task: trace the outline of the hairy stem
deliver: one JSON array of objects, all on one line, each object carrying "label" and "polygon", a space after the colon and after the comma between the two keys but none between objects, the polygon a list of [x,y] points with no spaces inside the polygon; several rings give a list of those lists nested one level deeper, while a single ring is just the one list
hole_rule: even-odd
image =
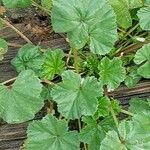
[{"label": "hairy stem", "polygon": [[73,49],[74,61],[74,66],[77,73],[79,73],[78,58],[78,54],[77,49]]},{"label": "hairy stem", "polygon": [[121,109],[121,112],[127,115],[131,116],[135,115],[134,114],[128,111]]}]

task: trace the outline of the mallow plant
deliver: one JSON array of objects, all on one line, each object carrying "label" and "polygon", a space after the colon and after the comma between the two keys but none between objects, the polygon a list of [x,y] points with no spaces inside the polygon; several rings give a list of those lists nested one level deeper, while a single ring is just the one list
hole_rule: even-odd
[{"label": "mallow plant", "polygon": [[[6,122],[12,124],[20,123],[30,121],[27,131],[27,138],[23,145],[22,149],[27,150],[121,150],[150,150],[150,98],[141,99],[137,97],[133,98],[129,101],[129,107],[127,111],[120,105],[118,100],[110,94],[120,86],[124,85],[130,88],[136,86],[141,79],[150,80],[150,46],[149,42],[150,20],[150,0],[65,0],[42,0],[40,4],[30,0],[2,0],[4,7],[16,9],[35,6],[44,11],[51,16],[52,27],[55,32],[66,35],[66,40],[70,47],[69,52],[65,50],[49,48],[45,49],[39,45],[27,44],[23,45],[19,50],[16,56],[11,62],[18,73],[18,77],[0,84],[0,117]],[[33,121],[35,114],[39,112],[46,102],[49,104],[47,108],[47,115],[40,120]],[[0,39],[0,60],[2,61],[8,49],[7,43],[4,39]],[[142,44],[141,48],[128,52],[126,51],[134,44]],[[2,13],[1,15],[0,24],[5,23]],[[119,119],[120,113],[124,113],[126,117]],[[9,85],[9,81],[15,82]]]}]

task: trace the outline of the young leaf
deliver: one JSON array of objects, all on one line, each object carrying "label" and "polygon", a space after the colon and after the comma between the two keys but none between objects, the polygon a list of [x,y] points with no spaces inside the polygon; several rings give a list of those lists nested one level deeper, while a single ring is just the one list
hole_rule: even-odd
[{"label": "young leaf", "polygon": [[44,62],[42,66],[41,72],[41,76],[42,78],[51,80],[53,79],[55,74],[59,74],[60,75],[64,70],[65,63],[64,62],[62,59],[63,59],[64,55],[63,51],[59,49],[57,49],[53,51],[51,50],[47,50],[49,51],[45,52],[44,57]]},{"label": "young leaf", "polygon": [[120,58],[113,58],[113,60],[110,60],[108,57],[104,57],[101,61],[101,62],[98,67],[100,72],[99,74],[100,76],[100,80],[103,85],[107,85],[107,86],[109,90],[113,90],[119,86],[122,81],[124,81],[126,74],[125,68],[122,66],[122,62]]},{"label": "young leaf", "polygon": [[120,26],[126,29],[130,27],[131,25],[132,27],[132,20],[128,6],[126,2],[124,1],[126,0],[109,0],[109,1],[115,12],[117,16],[117,21],[119,25]]},{"label": "young leaf", "polygon": [[87,116],[92,115],[96,112],[97,107],[98,103],[97,97],[100,96],[102,96],[103,92],[102,88],[98,81],[93,77],[81,78],[81,76],[80,75],[75,73],[72,71],[65,71],[62,75],[62,80],[64,81],[58,84],[52,89],[52,93],[51,93],[53,100],[57,102],[59,112],[68,119],[75,119],[79,118],[83,115]]},{"label": "young leaf", "polygon": [[114,129],[114,123],[112,119],[107,117],[103,120],[99,122],[101,123],[97,123],[97,121],[91,117],[83,117],[83,123],[84,121],[87,125],[81,130],[80,135],[80,140],[83,142],[88,144],[88,150],[99,150],[100,144],[100,143],[104,138],[107,132],[110,130]]},{"label": "young leaf", "polygon": [[40,52],[40,48],[39,46],[35,46],[30,44],[27,44],[25,45],[21,48],[20,49],[16,57],[11,61],[12,65],[16,67],[17,72],[21,72],[21,71],[30,69],[32,70],[38,75],[41,69],[43,63],[42,52]]},{"label": "young leaf", "polygon": [[45,8],[49,10],[51,10],[52,6],[52,0],[41,0],[41,5]]},{"label": "young leaf", "polygon": [[150,44],[148,44],[144,45],[140,50],[138,50],[135,56],[134,61],[137,65],[141,65],[138,69],[138,74],[145,78],[148,78],[149,80],[150,76]]},{"label": "young leaf", "polygon": [[101,0],[101,2],[98,1],[100,0],[87,0],[86,2],[83,0],[55,0],[53,4],[52,15],[52,25],[55,32],[60,32],[58,33],[67,32],[68,36],[71,47],[78,49],[83,48],[87,42],[89,44],[91,52],[98,54],[103,55],[109,52],[113,46],[113,45],[117,38],[117,33],[116,18],[114,13],[112,9],[108,3],[107,0]]},{"label": "young leaf", "polygon": [[143,127],[145,126],[141,126],[141,128],[139,128],[139,124],[133,121],[131,122],[123,121],[119,126],[119,134],[121,137],[121,138],[119,137],[117,132],[115,131],[109,131],[106,136],[106,137],[101,143],[101,145],[100,150],[129,150],[127,149],[134,150],[149,150],[150,140],[150,135],[149,133],[150,131],[146,133],[146,131],[143,135],[143,130],[147,131],[148,130]]},{"label": "young leaf", "polygon": [[104,117],[109,116],[110,112],[110,108],[111,106],[116,113],[117,113],[121,111],[121,109],[118,102],[116,100],[112,100],[110,101],[108,97],[103,97],[99,99],[99,104],[96,114],[96,116],[100,117]]},{"label": "young leaf", "polygon": [[3,56],[8,50],[8,46],[6,41],[2,39],[0,39],[0,61],[3,60],[4,56]]},{"label": "young leaf", "polygon": [[138,11],[137,16],[138,16],[140,25],[143,30],[150,30],[150,16],[149,18],[150,14],[150,7],[144,7],[142,8]]},{"label": "young leaf", "polygon": [[8,8],[22,8],[29,7],[32,3],[32,1],[30,0],[2,0],[4,5]]},{"label": "young leaf", "polygon": [[2,112],[1,116],[6,122],[11,123],[18,123],[26,121],[34,118],[35,113],[36,113],[41,109],[44,104],[44,102],[40,95],[42,90],[42,86],[39,79],[35,76],[34,72],[30,70],[25,70],[27,71],[22,71],[17,78],[11,89],[10,89],[3,85],[0,85],[0,104],[4,109],[3,114]]},{"label": "young leaf", "polygon": [[54,116],[48,115],[45,117],[40,121],[34,121],[29,125],[27,133],[27,140],[24,145],[26,150],[80,150],[79,146],[80,146],[79,140],[78,138],[78,134],[76,131],[72,131],[68,132],[68,128],[67,123],[65,120],[57,120]]}]

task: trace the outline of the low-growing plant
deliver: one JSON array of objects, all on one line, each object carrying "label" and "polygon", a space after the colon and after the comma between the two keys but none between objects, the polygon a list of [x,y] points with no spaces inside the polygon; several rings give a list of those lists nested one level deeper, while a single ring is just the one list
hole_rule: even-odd
[{"label": "low-growing plant", "polygon": [[[28,43],[20,48],[17,55],[11,62],[19,74],[17,78],[5,82],[0,84],[0,116],[5,122],[13,124],[33,120],[36,113],[40,111],[46,100],[49,105],[47,109],[47,115],[41,120],[31,122],[28,127],[27,134],[27,138],[22,149],[27,150],[77,150],[81,149],[88,150],[150,150],[150,99],[132,98],[129,103],[128,111],[123,109],[118,100],[109,93],[116,90],[119,86],[124,84],[129,87],[133,87],[142,79],[150,79],[150,46],[149,41],[150,19],[150,0],[67,0],[42,0],[41,4],[35,1],[29,0],[2,0],[4,6],[8,8],[24,8],[33,5],[44,11],[51,16],[51,20],[53,29],[56,33],[66,33],[66,40],[70,46],[70,51],[67,53],[60,49],[45,49],[40,46],[33,45],[30,41],[25,39]],[[4,39],[0,39],[0,60],[2,60],[8,49],[7,43]],[[0,23],[7,24],[1,12]],[[129,48],[135,44],[143,48],[133,49]],[[123,120],[118,117],[120,113],[127,115]],[[8,87],[6,85],[11,81],[15,81],[12,85]],[[70,122],[74,122],[74,128],[70,127]]]}]

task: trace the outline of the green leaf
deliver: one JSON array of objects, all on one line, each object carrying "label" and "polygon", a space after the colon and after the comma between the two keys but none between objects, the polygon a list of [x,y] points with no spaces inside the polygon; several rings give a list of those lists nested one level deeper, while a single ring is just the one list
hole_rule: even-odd
[{"label": "green leaf", "polygon": [[140,25],[143,30],[150,30],[150,16],[149,18],[150,14],[150,7],[144,7],[142,8],[138,11],[137,16],[138,16]]},{"label": "green leaf", "polygon": [[100,80],[103,85],[107,85],[108,89],[109,90],[113,90],[117,88],[120,84],[123,80],[124,81],[126,74],[125,68],[123,67],[122,66],[122,62],[120,58],[113,58],[111,61],[108,57],[104,57],[101,61],[101,62],[98,67],[99,70]]},{"label": "green leaf", "polygon": [[150,135],[149,133],[150,131],[146,133],[145,131],[143,135],[143,130],[147,131],[147,129],[143,128],[145,126],[141,126],[141,130],[139,127],[139,124],[134,121],[130,122],[123,121],[119,126],[119,134],[121,137],[121,139],[118,135],[116,131],[109,131],[106,136],[106,137],[101,143],[101,145],[100,150],[129,150],[127,149],[134,150],[149,150],[150,140]]},{"label": "green leaf", "polygon": [[108,3],[107,0],[101,0],[101,2],[98,1],[100,0],[87,0],[86,2],[83,0],[55,0],[53,4],[52,15],[52,24],[54,31],[60,33],[67,32],[68,34],[69,41],[71,45],[71,47],[78,49],[83,48],[87,42],[87,44],[89,44],[91,52],[95,53],[96,54],[104,55],[107,53],[109,53],[114,43],[117,39],[117,31],[116,18],[114,13],[111,7]]},{"label": "green leaf", "polygon": [[22,71],[17,78],[15,82],[12,86],[13,87],[9,88],[3,85],[0,85],[0,104],[4,109],[3,114],[2,112],[1,116],[6,122],[11,123],[18,123],[27,121],[33,119],[35,114],[41,109],[44,104],[44,100],[42,99],[40,95],[42,90],[42,86],[39,79],[35,76],[34,72],[30,70],[25,70],[27,71]]},{"label": "green leaf", "polygon": [[16,67],[17,72],[21,72],[21,71],[30,69],[34,71],[38,76],[41,69],[43,63],[42,52],[41,53],[40,48],[39,46],[35,46],[30,44],[27,44],[25,45],[21,48],[20,49],[18,52],[18,53],[15,58],[11,61],[12,65]]},{"label": "green leaf", "polygon": [[141,77],[139,74],[138,76],[137,69],[132,69],[127,76],[125,80],[125,84],[128,88],[132,88],[133,87],[140,81]]},{"label": "green leaf", "polygon": [[0,61],[2,61],[4,57],[3,55],[8,51],[8,47],[7,43],[4,39],[0,39]]},{"label": "green leaf", "polygon": [[132,9],[138,8],[143,6],[144,5],[144,1],[142,0],[125,0],[128,1],[129,8]]},{"label": "green leaf", "polygon": [[150,5],[150,0],[145,0],[145,4]]},{"label": "green leaf", "polygon": [[128,6],[126,2],[124,1],[126,0],[109,0],[109,1],[115,12],[117,16],[117,21],[119,25],[120,26],[126,29],[130,27],[131,25],[132,27],[132,20]]},{"label": "green leaf", "polygon": [[149,109],[141,110],[141,112],[139,112],[133,116],[132,120],[137,124],[137,127],[135,133],[139,134],[139,130],[143,135],[147,135],[147,136],[149,140],[149,145],[150,143],[150,106]]},{"label": "green leaf", "polygon": [[59,49],[57,49],[53,51],[51,50],[47,50],[47,52],[45,52],[44,57],[44,62],[42,66],[41,75],[42,78],[52,80],[56,74],[60,75],[64,70],[65,62],[61,59],[63,59],[64,55],[63,51]]},{"label": "green leaf", "polygon": [[91,117],[83,117],[83,122],[87,123],[87,125],[81,130],[80,135],[80,140],[83,142],[88,144],[88,150],[99,150],[100,144],[100,143],[104,138],[107,132],[110,130],[114,129],[114,123],[112,119],[108,118],[108,117],[101,121],[99,122],[101,123],[96,123],[98,122]]},{"label": "green leaf", "polygon": [[118,136],[117,132],[113,131],[109,131],[106,135],[105,139],[101,142],[100,150],[127,150],[126,146],[125,148],[125,145],[122,144]]},{"label": "green leaf", "polygon": [[141,65],[138,69],[138,74],[145,78],[148,78],[149,80],[150,76],[150,44],[148,44],[144,45],[140,50],[139,49],[135,55],[134,61],[137,65]]},{"label": "green leaf", "polygon": [[43,88],[41,94],[42,98],[45,100],[52,100],[51,95],[52,86],[50,85],[46,86],[43,86]]},{"label": "green leaf", "polygon": [[96,112],[98,101],[97,97],[102,96],[103,92],[102,88],[100,84],[95,77],[91,77],[83,78],[78,74],[74,73],[75,72],[68,70],[70,71],[65,71],[62,75],[62,80],[64,81],[58,84],[52,89],[52,93],[51,93],[53,100],[57,102],[59,112],[68,119],[75,119],[79,118],[83,115],[87,116],[92,115]]},{"label": "green leaf", "polygon": [[41,0],[41,5],[45,8],[49,10],[51,10],[52,6],[52,0]]},{"label": "green leaf", "polygon": [[25,149],[28,150],[80,150],[79,146],[80,146],[79,140],[78,138],[78,134],[76,131],[72,131],[68,132],[68,128],[67,123],[65,120],[58,120],[54,117],[50,115],[48,115],[45,117],[40,121],[34,121],[29,125],[27,133],[27,140],[25,143]]},{"label": "green leaf", "polygon": [[105,117],[110,115],[110,108],[112,107],[115,112],[118,113],[122,110],[121,109],[119,105],[119,102],[113,99],[112,98],[111,102],[109,98],[105,96],[105,97],[100,98],[99,101],[99,105],[97,111],[95,115],[98,117]]},{"label": "green leaf", "polygon": [[150,110],[150,107],[147,100],[146,102],[144,99],[138,98],[132,98],[129,102],[130,105],[129,110],[131,112],[137,114],[140,112],[142,112],[144,110]]},{"label": "green leaf", "polygon": [[31,0],[2,0],[4,5],[8,8],[23,8],[31,6],[32,2]]}]

